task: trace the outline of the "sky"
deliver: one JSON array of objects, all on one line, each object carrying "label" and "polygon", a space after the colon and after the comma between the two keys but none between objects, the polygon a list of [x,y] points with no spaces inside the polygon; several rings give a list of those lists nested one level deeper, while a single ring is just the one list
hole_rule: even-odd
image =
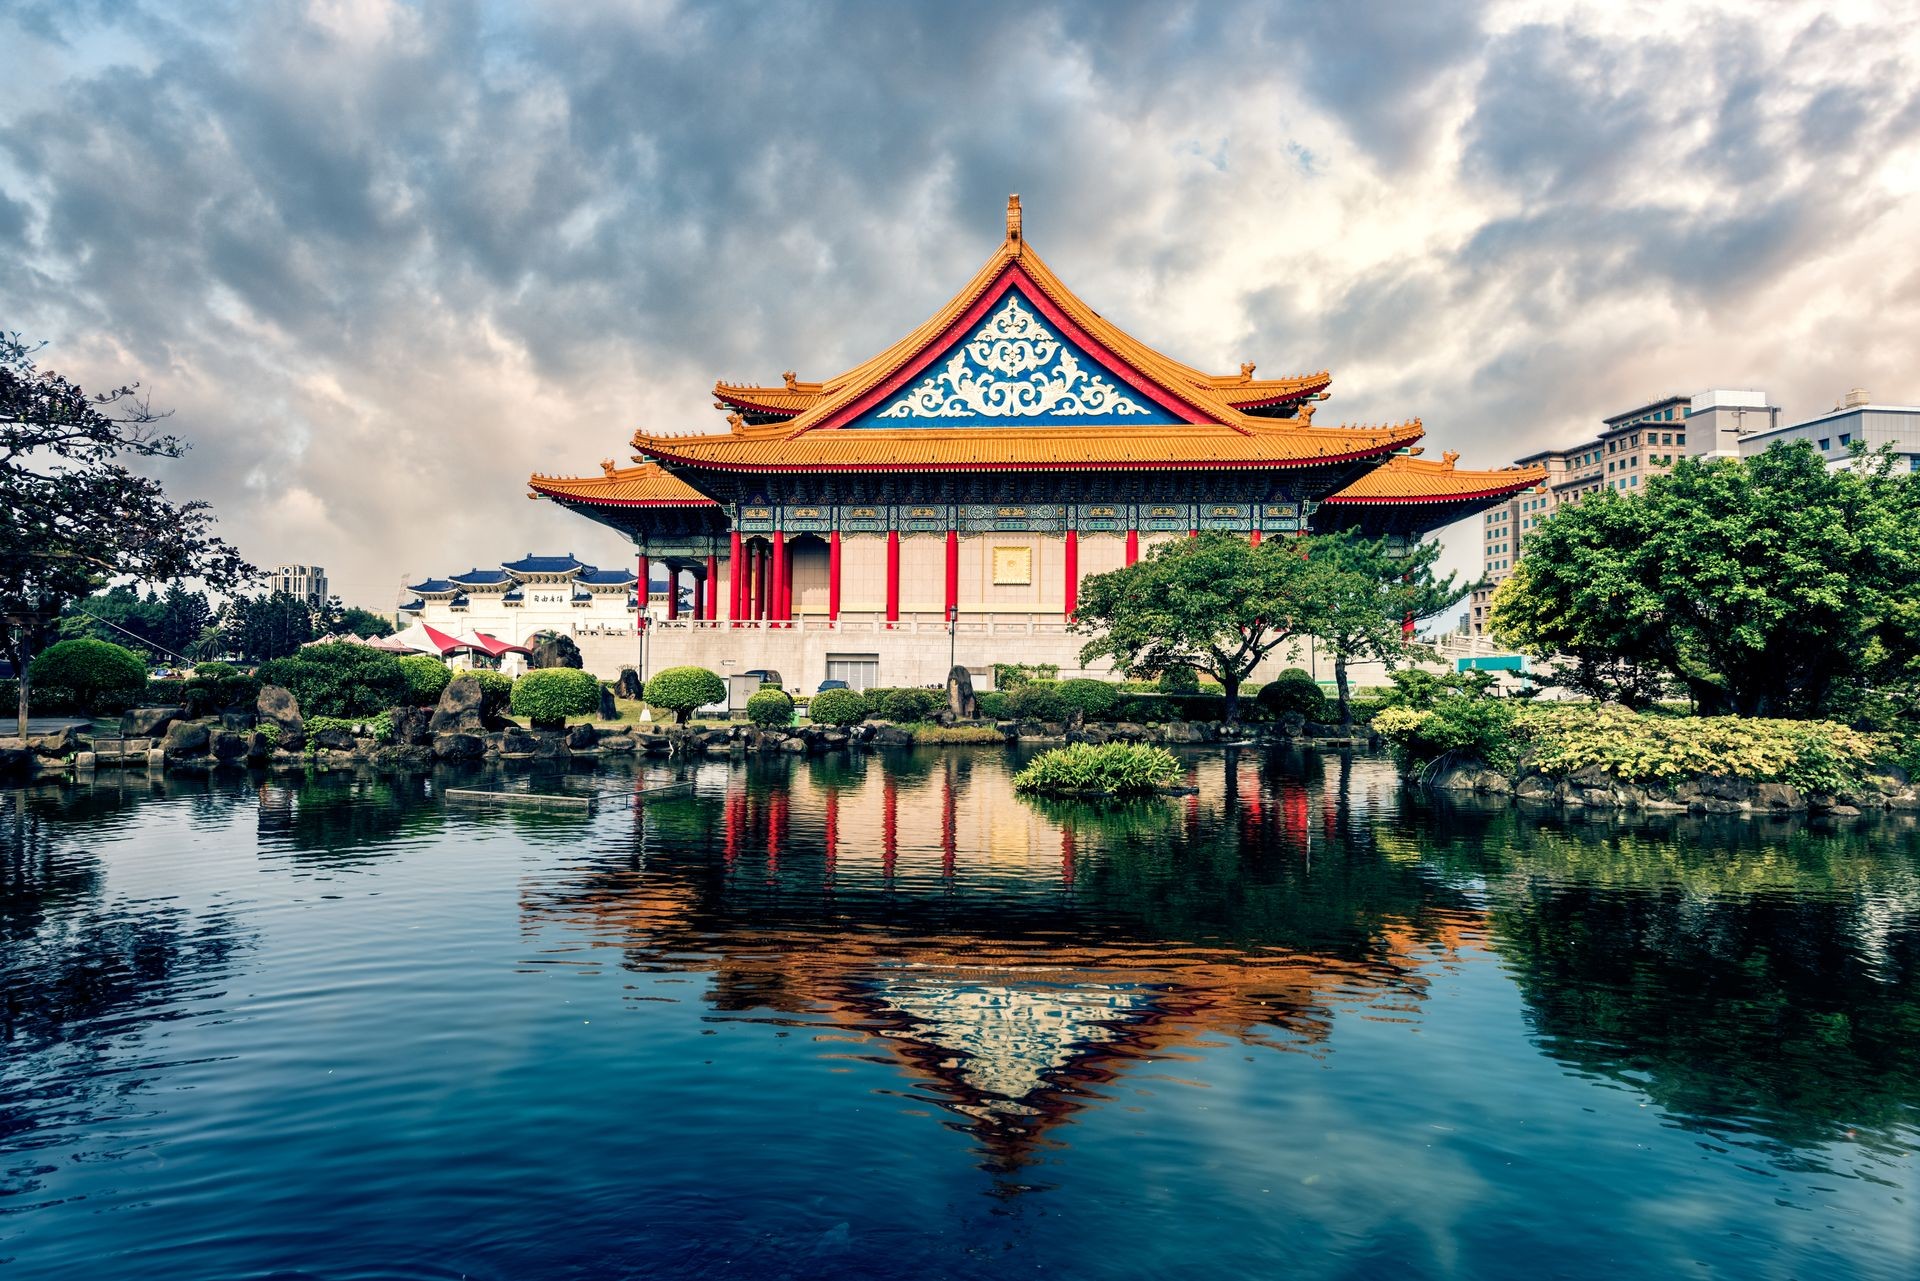
[{"label": "sky", "polygon": [[[227,534],[255,563],[319,563],[348,603],[390,610],[401,583],[543,551],[624,565],[619,536],[524,493],[528,473],[582,474],[630,457],[633,431],[721,430],[712,381],[826,377],[866,358],[933,313],[998,245],[1007,193],[1022,194],[1027,239],[1084,299],[1131,333],[1191,365],[1272,376],[1330,368],[1335,379],[1318,423],[1424,420],[1428,448],[1488,468],[1594,431],[1603,415],[1710,387],[1765,388],[1790,422],[1827,409],[1852,386],[1896,404],[1920,399],[1920,3],[1741,3],[1120,3],[400,3],[395,0],[0,0],[0,327],[47,343],[40,361],[93,387],[139,379],[193,448],[163,472],[175,497],[212,500]],[[1447,566],[1478,572],[1477,523],[1447,531]]]}]

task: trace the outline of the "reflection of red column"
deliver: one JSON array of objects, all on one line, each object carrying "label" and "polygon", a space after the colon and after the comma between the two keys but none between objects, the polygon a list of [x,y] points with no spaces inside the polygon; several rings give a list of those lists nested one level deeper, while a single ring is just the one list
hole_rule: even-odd
[{"label": "reflection of red column", "polygon": [[725,800],[723,812],[724,829],[723,846],[724,860],[729,867],[736,861],[739,851],[739,842],[742,812],[744,805],[744,792],[736,791],[728,794]]},{"label": "reflection of red column", "polygon": [[729,581],[729,621],[738,622],[744,614],[743,604],[744,598],[743,590],[744,580],[742,573],[742,541],[740,532],[736,529],[730,532],[727,566]]},{"label": "reflection of red column", "polygon": [[638,605],[637,620],[644,619],[647,615],[649,592],[650,565],[648,556],[643,553],[637,557],[637,580],[636,597]]},{"label": "reflection of red column", "polygon": [[1065,886],[1071,888],[1075,880],[1077,855],[1077,844],[1075,831],[1070,825],[1062,828],[1062,878]]},{"label": "reflection of red column", "polygon": [[829,787],[826,792],[824,824],[825,872],[830,880],[837,870],[837,852],[839,797],[837,788]]},{"label": "reflection of red column", "polygon": [[892,777],[888,774],[883,783],[882,843],[883,847],[883,876],[890,882],[894,875],[897,859],[897,791]]},{"label": "reflection of red column", "polygon": [[719,566],[718,557],[710,554],[707,559],[703,598],[704,608],[703,617],[710,622],[718,619],[718,602]]},{"label": "reflection of red column", "polygon": [[1064,574],[1064,614],[1071,619],[1077,605],[1078,563],[1077,530],[1069,529],[1065,533]]},{"label": "reflection of red column", "polygon": [[666,619],[671,620],[678,619],[678,598],[679,570],[676,564],[670,560],[666,563],[668,569],[666,603]]},{"label": "reflection of red column", "polygon": [[829,586],[828,613],[830,621],[837,621],[840,612],[841,596],[841,544],[839,530],[834,530],[830,532],[829,545]]},{"label": "reflection of red column", "polygon": [[1310,810],[1307,792],[1303,784],[1296,779],[1284,778],[1279,781],[1278,788],[1280,795],[1283,825],[1286,837],[1290,843],[1303,846],[1307,843]]},{"label": "reflection of red column", "polygon": [[788,813],[788,792],[783,788],[771,794],[768,801],[767,854],[767,869],[770,877],[778,872]]},{"label": "reflection of red column", "polygon": [[1130,528],[1126,531],[1125,548],[1125,563],[1130,566],[1138,562],[1139,556],[1139,535],[1137,529]]},{"label": "reflection of red column", "polygon": [[958,605],[959,583],[959,547],[957,531],[949,527],[946,536],[945,588],[945,617],[951,619]]},{"label": "reflection of red column", "polygon": [[900,613],[900,549],[899,536],[897,530],[889,530],[887,538],[886,602],[886,618],[890,626],[898,621]]},{"label": "reflection of red column", "polygon": [[951,880],[955,873],[957,857],[957,829],[956,800],[951,773],[943,775],[942,798],[942,874],[944,879]]}]

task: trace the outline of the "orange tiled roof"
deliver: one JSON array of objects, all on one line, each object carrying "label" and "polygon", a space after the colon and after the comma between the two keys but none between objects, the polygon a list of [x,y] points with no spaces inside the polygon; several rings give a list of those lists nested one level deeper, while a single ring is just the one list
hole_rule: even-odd
[{"label": "orange tiled roof", "polygon": [[820,400],[825,389],[825,384],[790,381],[784,386],[763,386],[717,381],[714,390],[716,399],[739,410],[754,413],[792,417],[810,408]]},{"label": "orange tiled roof", "polygon": [[1420,438],[1424,431],[1417,420],[1406,424],[1368,428],[1260,427],[1244,433],[1216,425],[1181,425],[1140,428],[1119,427],[908,429],[810,432],[790,437],[738,433],[636,438],[635,445],[648,456],[668,464],[736,471],[1040,470],[1157,467],[1186,469],[1313,466],[1361,459],[1399,449]]},{"label": "orange tiled roof", "polygon": [[[792,418],[812,408],[826,395],[845,384],[847,373],[822,382],[789,382],[782,386],[716,382],[714,392],[716,399],[736,409],[751,413]],[[1212,375],[1195,372],[1189,380],[1195,385],[1218,391],[1226,402],[1241,409],[1285,403],[1322,393],[1331,383],[1330,371],[1275,379],[1252,379],[1250,374]]]},{"label": "orange tiled roof", "polygon": [[1259,380],[1234,376],[1208,375],[1209,383],[1230,404],[1241,409],[1278,404],[1304,399],[1324,391],[1331,384],[1331,375],[1327,370],[1316,373],[1285,378]]},{"label": "orange tiled roof", "polygon": [[1365,504],[1459,502],[1511,496],[1542,483],[1547,472],[1543,466],[1511,467],[1488,471],[1460,470],[1454,466],[1457,455],[1449,452],[1439,462],[1400,454],[1328,498],[1324,502]]},{"label": "orange tiled roof", "polygon": [[609,461],[602,463],[603,475],[566,478],[534,474],[530,479],[530,497],[606,506],[715,506],[714,501],[653,463],[619,469]]}]

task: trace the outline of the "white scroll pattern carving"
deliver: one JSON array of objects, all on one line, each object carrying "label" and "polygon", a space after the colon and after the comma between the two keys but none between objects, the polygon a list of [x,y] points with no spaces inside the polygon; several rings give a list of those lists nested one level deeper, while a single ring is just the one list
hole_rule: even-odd
[{"label": "white scroll pattern carving", "polygon": [[932,418],[1022,419],[1049,416],[1134,416],[1152,412],[1098,373],[1092,372],[1010,292],[1006,302],[939,369],[876,414],[881,419]]}]

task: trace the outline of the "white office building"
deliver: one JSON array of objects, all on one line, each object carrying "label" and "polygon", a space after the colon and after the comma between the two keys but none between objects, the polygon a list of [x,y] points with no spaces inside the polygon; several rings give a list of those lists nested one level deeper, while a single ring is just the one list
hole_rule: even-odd
[{"label": "white office building", "polygon": [[1740,454],[1748,458],[1763,452],[1775,441],[1808,440],[1833,468],[1854,466],[1857,445],[1873,453],[1890,446],[1895,454],[1897,469],[1920,473],[1920,406],[1874,403],[1863,389],[1850,390],[1832,410],[1805,421],[1741,437]]},{"label": "white office building", "polygon": [[281,564],[273,568],[269,575],[269,591],[282,592],[300,598],[313,608],[323,607],[328,598],[328,582],[323,567],[292,564]]}]

